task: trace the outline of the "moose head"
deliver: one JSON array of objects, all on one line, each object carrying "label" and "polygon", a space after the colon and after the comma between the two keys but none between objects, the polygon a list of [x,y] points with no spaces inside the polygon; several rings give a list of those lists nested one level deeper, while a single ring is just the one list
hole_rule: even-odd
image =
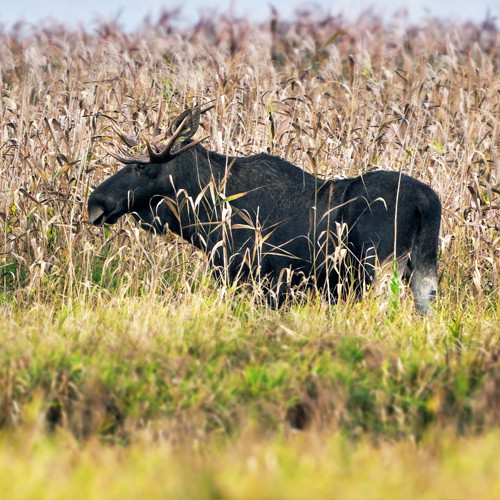
[{"label": "moose head", "polygon": [[[154,220],[159,214],[157,205],[170,195],[174,195],[175,179],[179,174],[183,177],[190,176],[177,161],[184,152],[200,143],[204,138],[193,141],[191,139],[198,129],[200,122],[200,115],[214,106],[204,108],[198,107],[184,111],[172,124],[163,141],[153,144],[146,141],[147,154],[130,155],[120,156],[110,151],[110,155],[126,166],[116,174],[98,186],[88,200],[88,211],[90,222],[97,226],[114,223],[123,215],[131,213],[147,227],[163,231],[164,223],[159,228],[159,220]],[[120,131],[112,120],[112,126],[116,133],[129,148],[135,148],[139,145],[136,140]],[[178,221],[173,221],[175,226]]]}]

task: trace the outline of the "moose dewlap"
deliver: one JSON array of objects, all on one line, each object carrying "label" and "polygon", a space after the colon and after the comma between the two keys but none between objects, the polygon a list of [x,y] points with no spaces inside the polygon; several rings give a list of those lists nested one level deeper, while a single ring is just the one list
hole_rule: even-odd
[{"label": "moose dewlap", "polygon": [[[340,291],[353,290],[357,294],[373,281],[376,267],[386,262],[397,261],[400,275],[412,288],[417,309],[425,314],[430,310],[437,288],[437,257],[441,210],[439,198],[430,187],[415,179],[397,172],[373,171],[352,179],[332,180],[320,179],[278,157],[262,154],[242,158],[225,156],[206,149],[191,139],[199,125],[201,114],[208,110],[197,107],[186,111],[175,120],[164,141],[155,145],[147,144],[147,155],[131,156],[112,155],[126,166],[98,186],[87,201],[90,222],[97,226],[115,223],[122,215],[130,213],[147,229],[160,233],[171,230],[207,253],[215,269],[230,281],[255,279],[265,283],[270,301],[279,306],[291,289],[298,286],[316,286],[331,298],[336,298]],[[133,139],[116,131],[130,148],[137,144]]]}]

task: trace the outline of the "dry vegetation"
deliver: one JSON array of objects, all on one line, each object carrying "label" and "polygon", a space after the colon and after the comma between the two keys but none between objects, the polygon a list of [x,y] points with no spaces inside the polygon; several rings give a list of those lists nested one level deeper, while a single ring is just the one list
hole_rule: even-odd
[{"label": "dry vegetation", "polygon": [[[89,32],[53,26],[0,32],[0,465],[15,479],[7,497],[37,498],[39,491],[47,491],[47,498],[90,497],[106,491],[106,498],[171,495],[178,497],[268,497],[273,490],[287,497],[304,497],[315,484],[315,497],[328,496],[334,488],[348,496],[455,496],[471,490],[483,497],[500,495],[498,468],[485,436],[499,444],[500,388],[500,34],[493,23],[450,25],[433,19],[406,30],[399,19],[386,24],[368,15],[353,23],[310,11],[291,24],[275,18],[261,27],[231,18],[204,19],[194,27],[178,30],[169,15],[130,34],[109,23]],[[277,312],[255,305],[255,297],[220,288],[211,278],[202,255],[174,237],[153,238],[126,218],[111,228],[93,228],[87,223],[86,201],[93,187],[120,167],[107,153],[117,145],[105,114],[114,117],[125,132],[150,137],[185,108],[213,100],[217,106],[202,118],[207,147],[233,156],[269,151],[324,177],[354,176],[373,168],[400,170],[432,185],[443,203],[440,266],[440,296],[435,319],[415,318],[405,294],[384,298],[368,296],[362,303],[329,306],[318,299]],[[103,487],[102,463],[137,474],[136,483]],[[400,464],[405,483],[393,476],[389,493],[373,465],[379,459]],[[164,473],[165,463],[179,476],[151,492],[151,478]],[[77,491],[51,469],[65,469]],[[428,445],[440,430],[444,428],[447,441]],[[24,483],[27,456],[34,482]],[[463,478],[450,490],[439,486],[456,477]],[[122,451],[109,447],[108,441],[127,445]],[[466,489],[481,482],[484,492]],[[474,468],[466,461],[469,452],[475,457]],[[48,471],[49,483],[35,470]],[[458,432],[464,441],[449,444]],[[470,484],[463,476],[472,471]]]},{"label": "dry vegetation", "polygon": [[[463,301],[463,287],[486,301],[498,289],[499,125],[500,80],[498,74],[499,35],[492,24],[447,27],[436,22],[404,32],[396,26],[387,26],[369,17],[349,26],[334,17],[318,20],[311,14],[295,24],[273,23],[260,28],[230,19],[205,20],[191,30],[176,32],[167,19],[136,34],[125,34],[115,26],[103,25],[93,34],[54,28],[2,35],[1,163],[2,167],[2,282],[4,293],[39,299],[58,293],[68,300],[89,290],[95,282],[95,253],[102,245],[102,232],[87,228],[85,206],[89,190],[118,167],[106,157],[113,135],[102,113],[116,117],[127,131],[152,136],[155,125],[166,126],[169,118],[191,105],[216,99],[216,110],[203,120],[209,139],[206,146],[221,152],[244,155],[268,150],[325,177],[354,176],[373,167],[401,170],[429,183],[440,194],[444,208],[442,239],[443,261],[458,307]],[[142,244],[137,242],[131,226],[126,223],[109,237],[121,259],[118,276],[138,270],[137,262],[145,262],[144,248],[155,262],[172,260],[173,248],[141,237]],[[128,286],[139,286],[135,279]]]}]

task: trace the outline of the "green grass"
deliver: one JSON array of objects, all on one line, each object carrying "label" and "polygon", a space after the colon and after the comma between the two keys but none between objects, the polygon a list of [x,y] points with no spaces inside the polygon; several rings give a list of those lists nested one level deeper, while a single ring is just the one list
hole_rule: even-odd
[{"label": "green grass", "polygon": [[82,303],[57,308],[50,304],[19,308],[2,305],[0,375],[2,394],[0,425],[1,498],[136,498],[147,494],[153,498],[316,498],[345,497],[424,498],[430,496],[494,496],[500,489],[496,451],[500,438],[496,429],[500,408],[498,363],[500,339],[497,311],[487,310],[480,321],[464,314],[459,334],[447,311],[431,319],[409,316],[404,307],[394,314],[380,308],[379,299],[369,299],[353,307],[340,305],[332,308],[312,303],[281,312],[255,308],[242,315],[238,304],[220,306],[206,294],[186,296],[181,303],[173,305],[160,296],[101,300],[94,306]]},{"label": "green grass", "polygon": [[239,431],[240,421],[250,417],[265,428],[274,429],[287,423],[286,416],[292,406],[302,404],[307,414],[305,426],[319,419],[323,425],[346,432],[361,431],[388,437],[411,435],[418,439],[431,423],[443,420],[458,431],[476,432],[491,417],[487,408],[478,409],[479,403],[490,396],[485,379],[495,377],[500,337],[496,311],[486,312],[480,324],[473,318],[462,317],[460,326],[439,314],[433,319],[422,319],[403,309],[400,313],[375,312],[378,299],[368,300],[352,309],[341,305],[332,308],[313,304],[293,307],[288,311],[253,310],[242,316],[237,306],[221,307],[196,293],[179,305],[169,305],[162,296],[102,301],[95,308],[83,303],[59,309],[49,306],[10,312],[11,319],[1,325],[3,406],[1,423],[8,426],[25,404],[29,405],[35,394],[43,394],[45,418],[49,426],[62,426],[83,437],[96,433],[109,439],[128,440],[132,431],[151,421],[166,419],[175,424],[192,414],[207,433],[221,432],[230,436]]}]

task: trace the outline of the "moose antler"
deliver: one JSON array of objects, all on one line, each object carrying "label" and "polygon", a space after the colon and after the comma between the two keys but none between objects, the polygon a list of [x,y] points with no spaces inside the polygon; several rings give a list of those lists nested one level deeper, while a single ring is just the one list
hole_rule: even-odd
[{"label": "moose antler", "polygon": [[137,141],[130,136],[125,134],[118,126],[115,119],[112,117],[108,115],[102,113],[97,116],[102,116],[110,120],[112,129],[128,147],[131,148],[135,147],[138,145]]},{"label": "moose antler", "polygon": [[[176,144],[191,138],[196,132],[199,126],[201,115],[214,107],[213,103],[212,105],[205,107],[198,106],[192,109],[185,110],[181,115],[176,118],[166,135],[166,137],[170,135],[166,143],[158,150],[156,145],[152,145],[146,140],[147,155],[144,154],[121,156],[109,151],[109,154],[122,163],[126,164],[139,163],[145,164],[158,163],[166,163],[182,153],[203,141],[206,137],[191,142],[174,152],[172,150]],[[112,128],[128,147],[137,147],[137,141],[128,136],[121,131],[116,124],[115,120],[107,115],[103,115],[110,119]]]}]

